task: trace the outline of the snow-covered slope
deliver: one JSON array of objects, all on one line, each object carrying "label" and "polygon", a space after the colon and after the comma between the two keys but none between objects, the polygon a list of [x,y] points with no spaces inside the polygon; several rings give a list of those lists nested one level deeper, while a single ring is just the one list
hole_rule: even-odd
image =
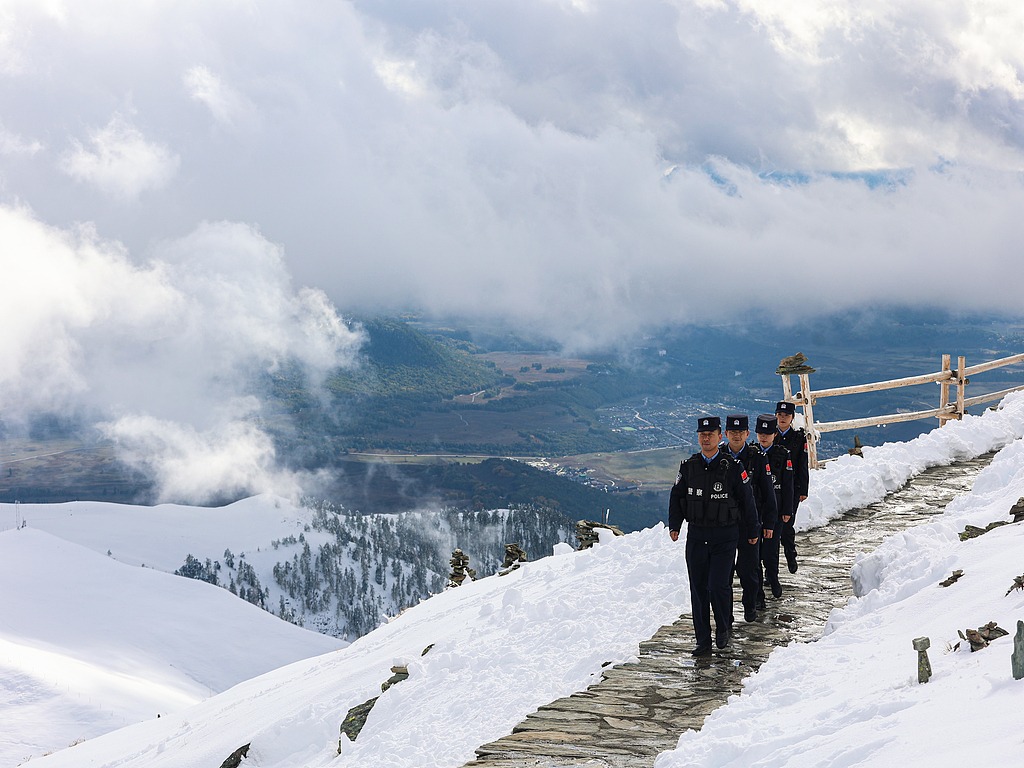
[{"label": "snow-covered slope", "polygon": [[299,505],[273,495],[260,495],[222,507],[210,508],[168,504],[151,507],[92,502],[17,506],[0,504],[0,522],[20,518],[32,526],[132,565],[144,565],[171,573],[184,568],[189,557],[192,576],[216,583],[284,618],[326,634],[352,639],[378,626],[383,619],[443,589],[450,566],[448,561],[454,547],[462,547],[472,558],[471,565],[483,576],[497,571],[503,559],[505,543],[516,542],[533,558],[548,553],[554,543],[572,538],[571,523],[560,514],[527,506],[496,510],[425,509],[391,515],[359,515],[315,504]]},{"label": "snow-covered slope", "polygon": [[[507,576],[482,579],[424,601],[344,649],[277,669],[184,709],[106,735],[32,762],[44,768],[161,768],[218,765],[236,748],[251,743],[247,764],[262,768],[455,767],[472,758],[474,747],[502,735],[537,706],[590,684],[606,662],[626,661],[655,629],[689,609],[682,548],[660,527],[607,541],[587,552],[558,551]],[[743,694],[712,715],[702,732],[683,735],[678,752],[663,755],[658,766],[705,765],[963,765],[967,752],[990,763],[1012,764],[1021,747],[1013,703],[1024,693],[1024,682],[1010,679],[1008,637],[975,655],[965,649],[943,654],[944,641],[956,641],[956,631],[994,620],[1010,630],[1024,614],[1024,593],[1004,591],[1021,572],[1022,525],[1005,527],[964,544],[950,534],[966,521],[976,525],[1006,517],[1006,510],[1024,491],[1024,396],[1008,397],[1001,410],[969,418],[911,442],[865,451],[865,458],[836,462],[815,476],[806,523],[819,523],[849,507],[880,499],[901,474],[1009,444],[979,478],[974,492],[951,503],[945,519],[901,535],[854,568],[868,592],[834,615],[824,640],[778,650],[748,683]],[[376,695],[395,661],[409,664],[410,678],[381,695],[357,741],[339,743],[339,726],[348,709]],[[917,686],[911,638],[926,634],[932,637],[934,678],[928,686]],[[970,576],[951,589],[935,588],[935,574],[962,567]]]},{"label": "snow-covered slope", "polygon": [[147,568],[133,567],[30,527],[0,532],[0,691],[0,764],[8,765],[126,725],[182,709],[245,680],[300,659],[344,648],[345,642],[293,626],[214,586]]},{"label": "snow-covered slope", "polygon": [[506,576],[482,579],[428,599],[343,650],[269,673],[176,714],[142,723],[41,760],[39,765],[135,765],[149,768],[218,765],[236,748],[251,741],[250,761],[265,766],[325,765],[337,756],[341,721],[350,708],[378,694],[396,659],[410,664],[411,678],[382,695],[357,743],[346,743],[341,765],[454,765],[471,758],[478,742],[507,732],[526,711],[591,683],[606,661],[623,661],[635,653],[638,643],[685,609],[685,580],[681,548],[670,546],[664,529],[651,529],[581,553],[570,550],[533,562]]}]

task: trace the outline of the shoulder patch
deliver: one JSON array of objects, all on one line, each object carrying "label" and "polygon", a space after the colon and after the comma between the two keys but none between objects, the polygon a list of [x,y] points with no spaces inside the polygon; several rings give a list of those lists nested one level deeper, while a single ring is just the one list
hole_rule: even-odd
[{"label": "shoulder patch", "polygon": [[787,459],[786,465],[786,469],[788,470],[792,470],[793,468],[792,460],[791,459]]},{"label": "shoulder patch", "polygon": [[745,469],[741,469],[741,479],[744,483],[748,482],[748,475]]}]

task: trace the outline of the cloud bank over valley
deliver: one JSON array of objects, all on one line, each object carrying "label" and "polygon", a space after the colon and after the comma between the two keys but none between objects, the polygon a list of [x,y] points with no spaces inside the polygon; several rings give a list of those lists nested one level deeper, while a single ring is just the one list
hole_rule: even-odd
[{"label": "cloud bank over valley", "polygon": [[38,413],[60,413],[92,425],[120,445],[122,458],[156,478],[159,498],[209,500],[244,492],[297,492],[297,479],[278,469],[271,438],[257,425],[262,403],[247,390],[256,371],[272,371],[284,362],[302,365],[313,384],[330,370],[352,364],[362,339],[359,327],[346,325],[319,289],[294,289],[278,248],[245,224],[205,223],[183,238],[157,245],[154,258],[141,266],[132,262],[122,245],[101,239],[89,225],[66,231],[46,226],[25,209],[0,209],[0,253],[24,255],[0,286],[0,321],[6,330],[1,345],[0,391],[5,427],[15,430]]}]

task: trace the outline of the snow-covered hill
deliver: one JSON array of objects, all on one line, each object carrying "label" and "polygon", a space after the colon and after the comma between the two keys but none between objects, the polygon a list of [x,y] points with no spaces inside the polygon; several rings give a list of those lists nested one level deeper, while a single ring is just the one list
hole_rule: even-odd
[{"label": "snow-covered hill", "polygon": [[[205,700],[32,761],[43,768],[150,768],[217,765],[242,744],[251,744],[246,764],[266,768],[458,766],[473,757],[474,747],[503,735],[537,706],[585,687],[599,676],[603,664],[627,661],[656,628],[689,609],[682,550],[660,525],[577,553],[565,546],[507,576],[486,578],[425,600],[345,648],[270,671]],[[858,582],[870,591],[833,614],[823,640],[780,648],[729,704],[711,715],[701,732],[682,734],[678,750],[661,755],[658,768],[688,765],[962,765],[978,759],[990,764],[1013,764],[1022,752],[1014,704],[1024,693],[1024,682],[1010,679],[1010,638],[1003,638],[981,653],[943,650],[959,629],[994,621],[1012,631],[1024,613],[1024,592],[1006,590],[1024,569],[1018,556],[1024,543],[1024,526],[1006,526],[967,543],[955,537],[965,523],[980,525],[1002,518],[1024,490],[1024,396],[1007,397],[1001,409],[955,423],[910,442],[865,450],[864,458],[843,458],[817,473],[802,525],[819,524],[847,508],[875,500],[924,467],[1006,446],[978,479],[973,492],[952,502],[942,519],[896,537],[856,566]],[[377,695],[396,661],[409,665],[410,678],[381,695],[356,743],[339,739],[339,725],[349,709]],[[933,682],[918,687],[910,641],[921,634],[932,637]],[[960,567],[970,576],[954,589],[935,589],[936,576]],[[140,662],[137,677],[163,680],[167,670]],[[26,716],[13,699],[1,711],[5,724]],[[10,600],[40,605],[28,584]],[[83,641],[80,658],[95,660],[103,651]],[[4,640],[24,635],[23,628],[5,628]],[[4,533],[5,540],[25,535],[22,530]],[[48,716],[44,703],[32,717]],[[123,626],[126,644],[135,630]]]},{"label": "snow-covered hill", "polygon": [[520,544],[532,558],[550,552],[553,544],[573,538],[570,521],[557,513],[528,506],[475,512],[452,509],[428,509],[391,515],[359,515],[310,501],[299,506],[276,496],[262,495],[217,508],[165,504],[152,507],[89,502],[42,505],[0,505],[0,520],[12,526],[18,520],[131,565],[143,565],[170,573],[177,572],[220,585],[275,614],[301,626],[349,640],[375,628],[382,620],[444,588],[452,550],[459,546],[471,556],[471,566],[484,576],[498,571],[507,542]]},{"label": "snow-covered hill", "polygon": [[0,532],[0,694],[0,764],[9,765],[133,723],[179,711],[250,678],[300,659],[339,650],[345,642],[286,623],[221,589],[149,568],[134,567],[31,527]]}]

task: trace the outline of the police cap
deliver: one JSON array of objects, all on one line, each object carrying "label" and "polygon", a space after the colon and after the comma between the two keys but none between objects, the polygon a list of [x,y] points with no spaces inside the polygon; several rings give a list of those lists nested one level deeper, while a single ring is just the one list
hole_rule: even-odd
[{"label": "police cap", "polygon": [[721,431],[721,421],[719,417],[715,416],[703,416],[698,418],[697,423],[697,432],[706,432]]},{"label": "police cap", "polygon": [[774,415],[764,414],[757,415],[755,430],[756,433],[769,434],[773,434],[777,428],[777,419]]},{"label": "police cap", "polygon": [[726,431],[748,431],[749,429],[748,416],[743,414],[731,414],[726,417]]},{"label": "police cap", "polygon": [[795,415],[796,407],[794,403],[786,401],[779,401],[776,405],[776,414],[783,413],[791,415]]}]

